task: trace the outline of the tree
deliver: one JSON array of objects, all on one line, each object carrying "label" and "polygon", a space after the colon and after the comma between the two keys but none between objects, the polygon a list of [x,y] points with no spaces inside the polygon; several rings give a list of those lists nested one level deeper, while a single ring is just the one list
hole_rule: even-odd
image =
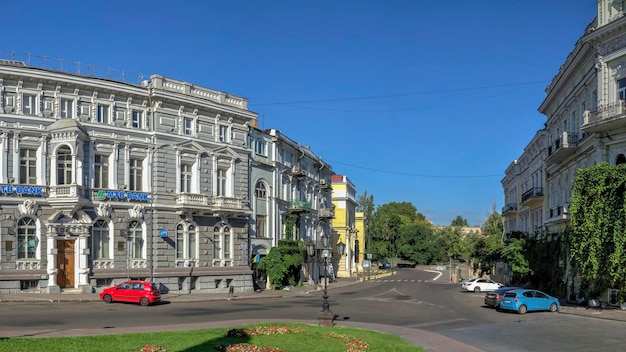
[{"label": "tree", "polygon": [[289,285],[296,285],[299,281],[301,267],[304,261],[303,257],[305,250],[304,245],[302,241],[286,240],[280,240],[277,246],[273,247],[267,255],[259,263],[259,269],[266,273],[272,287],[277,288]]},{"label": "tree", "polygon": [[492,271],[496,262],[501,256],[501,251],[503,247],[503,224],[502,215],[496,210],[496,206],[494,202],[492,212],[488,217],[481,229],[483,238],[477,242],[473,252],[473,257],[477,260],[473,263],[474,269],[479,269],[481,273],[490,274]]},{"label": "tree", "polygon": [[371,236],[369,229],[369,224],[371,220],[375,210],[374,199],[374,195],[368,195],[367,191],[366,191],[358,197],[357,208],[364,213],[365,221],[365,225],[364,223],[366,229],[365,234],[365,246],[367,251],[372,251]]},{"label": "tree", "polygon": [[603,290],[610,287],[624,288],[626,284],[626,165],[611,165],[605,162],[601,162],[595,166],[578,170],[574,183],[571,200],[570,212],[572,231],[570,245],[570,256],[574,265],[580,272],[583,284],[591,295],[597,295]]},{"label": "tree", "polygon": [[468,225],[468,223],[466,219],[465,219],[459,215],[452,221],[451,226],[463,227],[467,227]]}]

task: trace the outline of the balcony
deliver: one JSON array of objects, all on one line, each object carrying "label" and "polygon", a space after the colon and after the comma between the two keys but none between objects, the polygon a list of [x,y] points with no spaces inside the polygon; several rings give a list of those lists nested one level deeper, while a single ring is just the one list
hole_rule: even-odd
[{"label": "balcony", "polygon": [[304,177],[305,175],[300,166],[298,165],[294,165],[292,170],[290,172],[290,176],[298,178]]},{"label": "balcony", "polygon": [[515,203],[507,203],[502,209],[502,214],[504,215],[509,213],[513,213],[517,212],[517,204]]},{"label": "balcony", "polygon": [[209,204],[209,197],[203,194],[187,193],[180,193],[176,195],[176,206],[191,207],[198,206],[203,207],[207,207]]},{"label": "balcony", "polygon": [[583,124],[580,128],[587,133],[609,131],[622,126],[624,123],[624,119],[626,116],[626,100],[619,100],[616,102],[599,107],[594,111],[585,111],[583,114]]},{"label": "balcony", "polygon": [[334,212],[333,208],[320,208],[318,211],[318,217],[321,219],[330,219],[334,218]]},{"label": "balcony", "polygon": [[548,146],[548,156],[547,161],[559,163],[563,161],[568,157],[575,153],[578,146],[579,139],[579,135],[577,133],[573,133],[563,132],[560,138],[554,141],[553,145]]},{"label": "balcony", "polygon": [[299,200],[295,201],[293,201],[289,203],[289,207],[288,208],[289,212],[293,213],[297,213],[310,212],[311,210],[311,204],[307,202]]},{"label": "balcony", "polygon": [[535,205],[543,201],[543,196],[544,196],[542,187],[534,187],[522,194],[521,200],[521,204],[524,205],[528,206]]},{"label": "balcony", "polygon": [[249,212],[249,205],[248,201],[241,198],[219,196],[208,197],[208,205],[216,212],[235,212],[239,213],[244,212]]},{"label": "balcony", "polygon": [[565,222],[569,220],[569,210],[568,212],[569,205],[565,204],[567,205],[558,206],[554,208],[549,209],[549,213],[548,214],[549,216],[546,222],[546,223],[550,223],[553,224]]},{"label": "balcony", "polygon": [[51,202],[54,202],[53,198],[61,201],[61,202],[65,200],[77,198],[84,197],[84,191],[83,186],[75,184],[69,185],[58,185],[49,187],[49,197]]}]

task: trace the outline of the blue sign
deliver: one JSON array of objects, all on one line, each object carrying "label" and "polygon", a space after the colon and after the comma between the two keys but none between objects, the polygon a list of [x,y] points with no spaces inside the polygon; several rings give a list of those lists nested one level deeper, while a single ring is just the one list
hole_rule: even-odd
[{"label": "blue sign", "polygon": [[159,232],[160,237],[164,238],[167,237],[168,237],[168,233],[166,229],[160,229]]},{"label": "blue sign", "polygon": [[44,188],[37,186],[26,186],[4,185],[0,185],[0,193],[10,194],[25,195],[40,196],[44,196]]},{"label": "blue sign", "polygon": [[109,199],[124,199],[142,201],[149,201],[149,193],[128,192],[122,191],[102,190],[98,190],[96,194],[97,200],[103,201]]}]

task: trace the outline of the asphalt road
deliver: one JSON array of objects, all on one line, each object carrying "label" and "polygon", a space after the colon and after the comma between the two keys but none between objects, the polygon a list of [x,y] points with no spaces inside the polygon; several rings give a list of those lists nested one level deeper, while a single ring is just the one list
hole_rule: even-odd
[{"label": "asphalt road", "polygon": [[[460,292],[460,285],[451,285],[443,278],[433,281],[436,274],[410,268],[398,270],[398,275],[329,291],[331,310],[342,320],[392,325],[428,330],[487,351],[611,351],[622,350],[626,340],[623,334],[626,323],[546,312],[528,313],[524,315],[498,312],[483,306],[484,294],[466,293]],[[217,321],[256,319],[315,320],[321,309],[322,299],[320,292],[295,297],[238,301],[182,302],[146,307],[130,304],[105,304],[101,302],[67,303],[13,303],[0,305],[0,330],[15,331],[25,328],[47,330],[80,329],[91,329],[188,324]]]}]

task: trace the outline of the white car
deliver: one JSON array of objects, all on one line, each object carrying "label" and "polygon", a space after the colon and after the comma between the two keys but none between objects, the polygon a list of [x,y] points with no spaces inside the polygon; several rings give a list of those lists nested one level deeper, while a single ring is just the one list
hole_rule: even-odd
[{"label": "white car", "polygon": [[461,288],[462,291],[472,291],[478,293],[482,291],[493,291],[503,286],[503,285],[494,281],[490,279],[480,278],[475,278],[469,280],[462,283]]}]

